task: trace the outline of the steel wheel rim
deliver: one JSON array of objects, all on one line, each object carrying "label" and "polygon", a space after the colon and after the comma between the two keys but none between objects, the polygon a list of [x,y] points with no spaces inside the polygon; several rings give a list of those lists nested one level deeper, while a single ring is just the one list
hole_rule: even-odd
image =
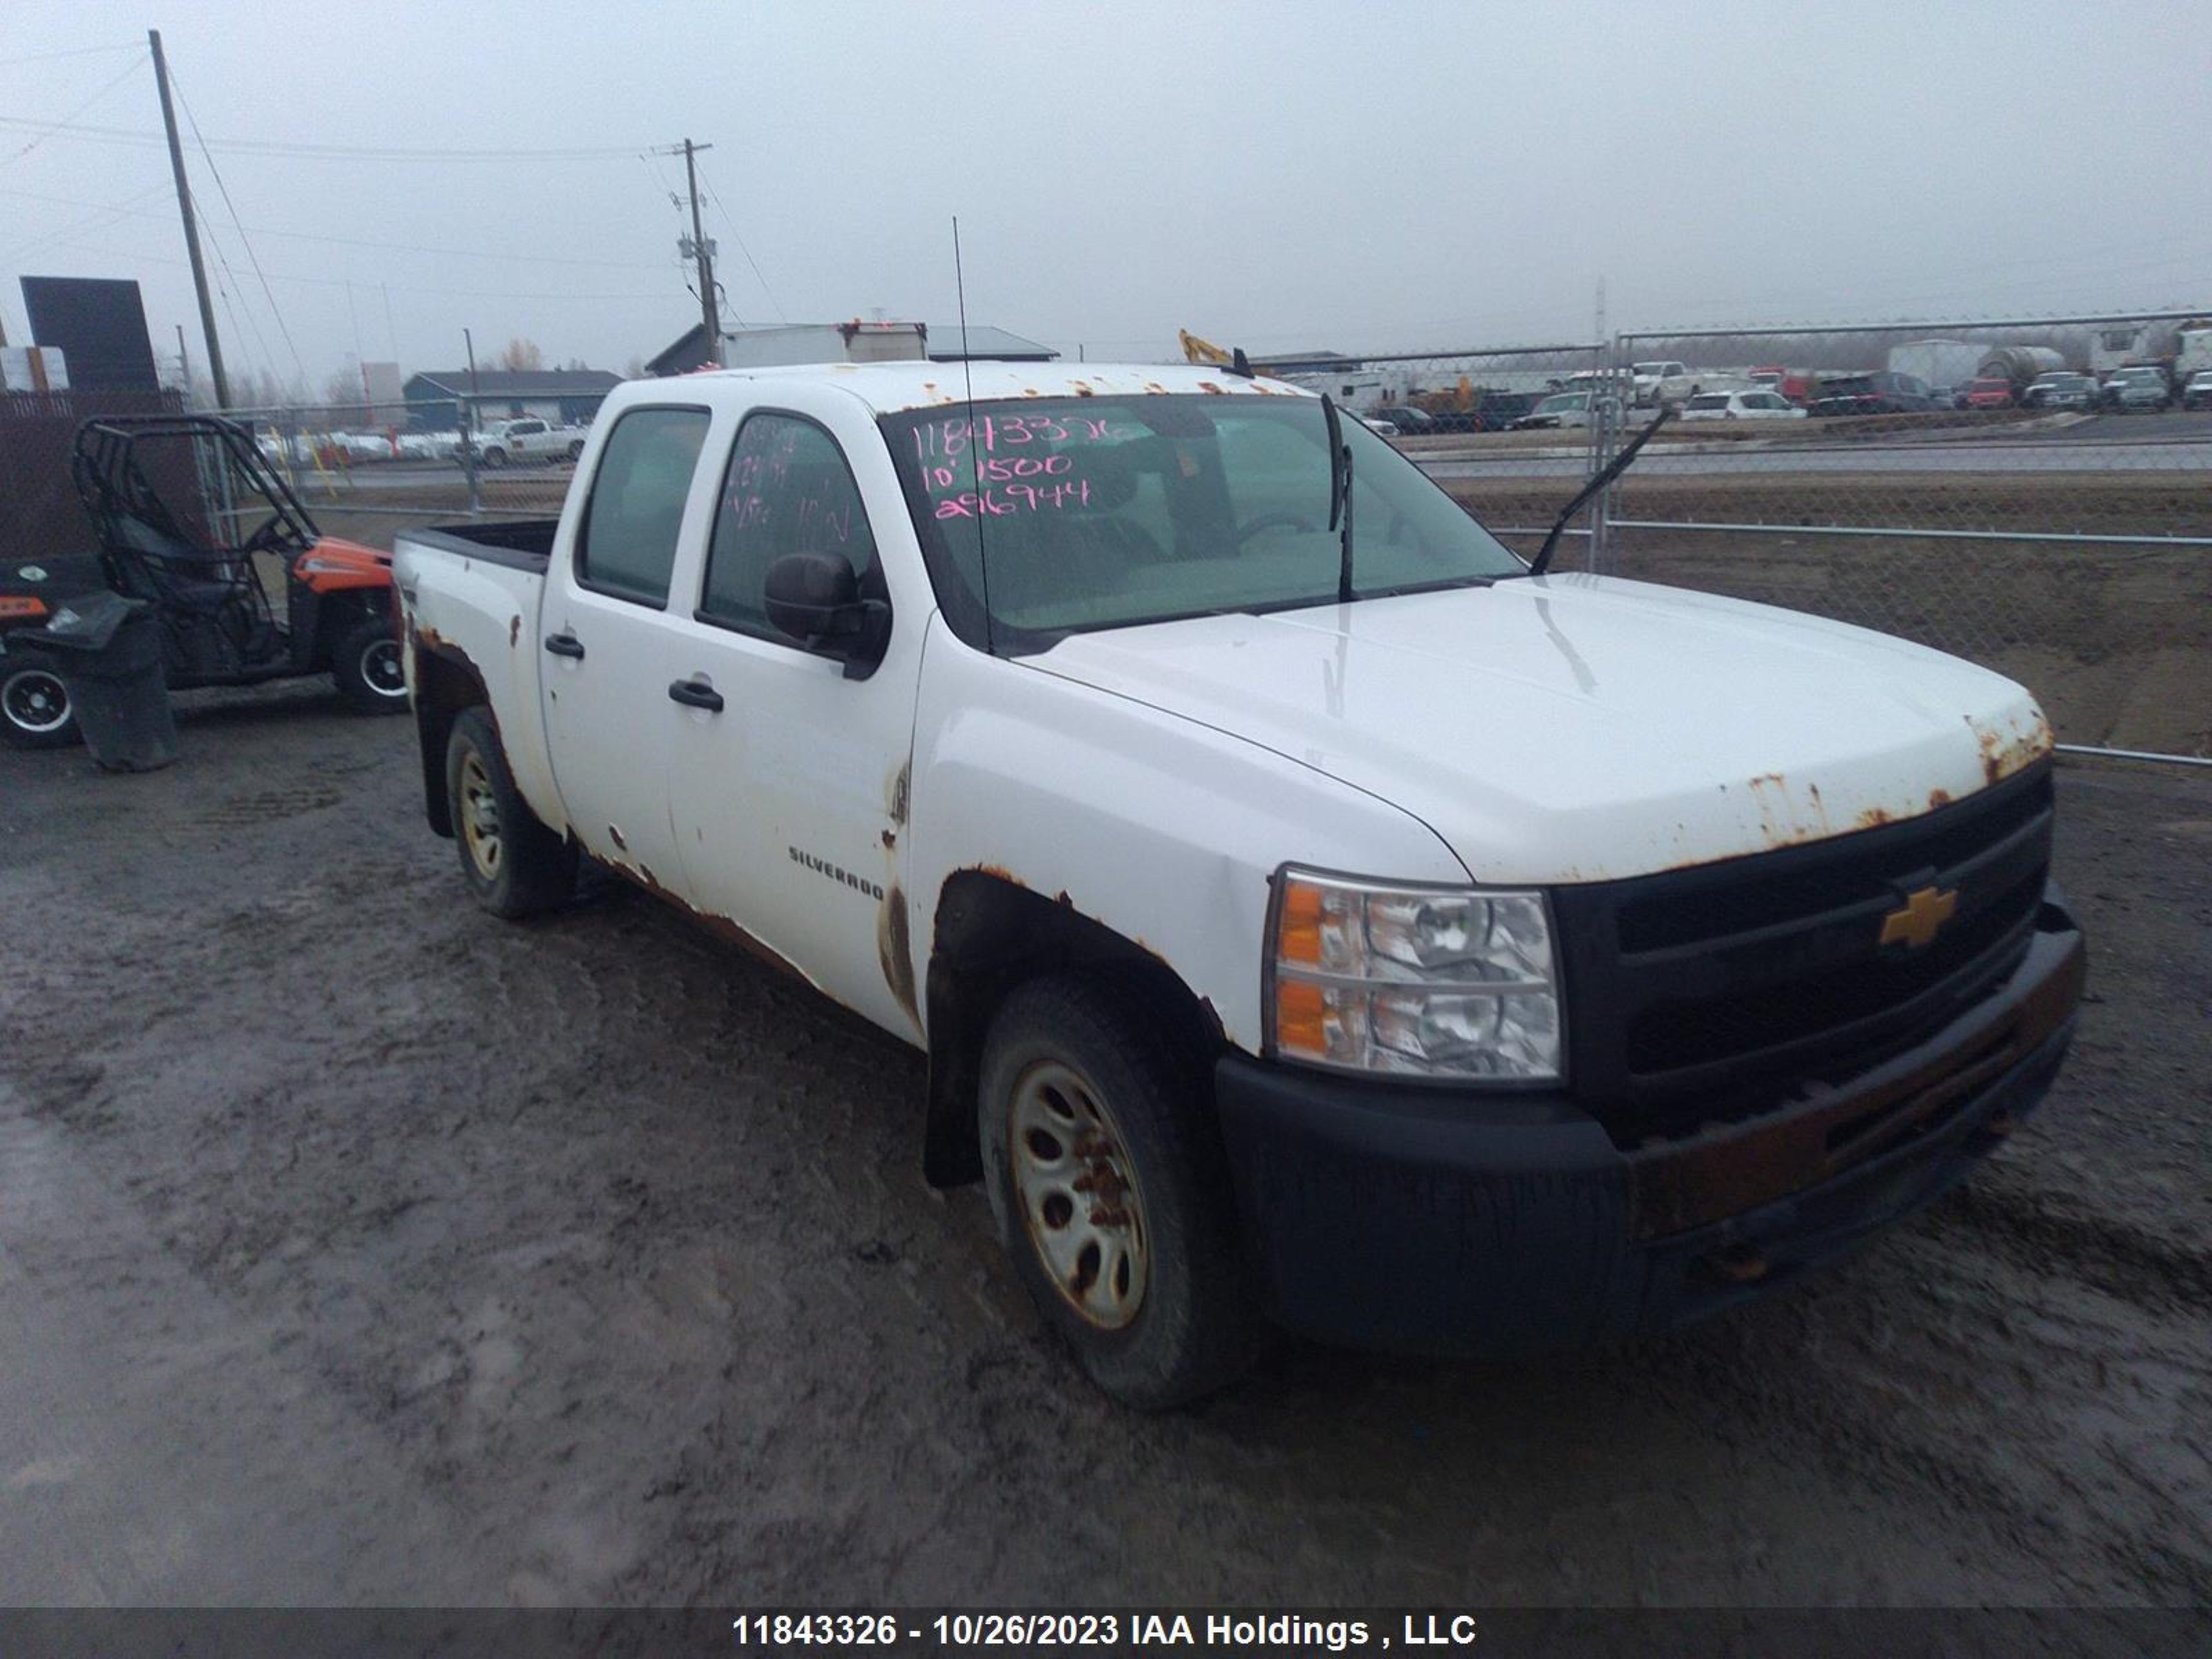
[{"label": "steel wheel rim", "polygon": [[486,880],[496,880],[501,866],[503,848],[499,823],[498,804],[487,767],[479,753],[471,749],[465,756],[460,770],[460,820],[465,842],[475,867]]},{"label": "steel wheel rim", "polygon": [[1010,1106],[1008,1148],[1016,1199],[1036,1257],[1067,1305],[1088,1323],[1103,1329],[1123,1329],[1139,1316],[1149,1284],[1149,1243],[1141,1198],[1120,1131],[1109,1109],[1086,1079],[1062,1063],[1046,1061],[1030,1066],[1018,1081]]},{"label": "steel wheel rim", "polygon": [[6,718],[19,729],[33,735],[44,735],[60,730],[68,721],[70,711],[66,690],[57,676],[44,669],[26,669],[9,678],[0,690],[0,708],[4,708]]},{"label": "steel wheel rim", "polygon": [[404,696],[406,688],[403,665],[397,641],[380,638],[368,645],[362,653],[357,665],[363,682],[377,695],[389,698]]}]

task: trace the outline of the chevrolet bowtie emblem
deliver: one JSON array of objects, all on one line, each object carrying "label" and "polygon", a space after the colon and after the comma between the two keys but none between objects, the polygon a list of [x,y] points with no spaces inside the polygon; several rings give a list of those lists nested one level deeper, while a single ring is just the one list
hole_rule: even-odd
[{"label": "chevrolet bowtie emblem", "polygon": [[1906,896],[1903,907],[1885,915],[1879,943],[1884,946],[1899,944],[1917,951],[1930,944],[1955,912],[1958,892],[1930,887],[1918,890]]}]

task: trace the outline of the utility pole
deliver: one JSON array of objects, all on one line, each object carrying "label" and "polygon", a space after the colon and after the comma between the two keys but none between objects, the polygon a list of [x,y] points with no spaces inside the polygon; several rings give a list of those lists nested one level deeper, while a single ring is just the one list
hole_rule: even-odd
[{"label": "utility pole", "polygon": [[216,408],[229,407],[228,384],[216,326],[210,295],[198,240],[160,32],[149,29],[149,37],[191,270],[196,289]]},{"label": "utility pole", "polygon": [[192,403],[190,365],[183,325],[175,325],[179,353],[179,368],[185,408],[189,410]]},{"label": "utility pole", "polygon": [[709,245],[704,236],[696,169],[695,154],[713,146],[696,144],[688,137],[683,142],[693,229],[693,251],[696,256],[698,283],[708,362],[719,366],[721,353],[719,314]]},{"label": "utility pole", "polygon": [[477,398],[481,395],[471,330],[464,328],[471,387],[471,398],[465,415],[459,422],[462,434],[462,456],[467,483],[469,512],[472,517],[480,515],[482,510],[475,434]]}]

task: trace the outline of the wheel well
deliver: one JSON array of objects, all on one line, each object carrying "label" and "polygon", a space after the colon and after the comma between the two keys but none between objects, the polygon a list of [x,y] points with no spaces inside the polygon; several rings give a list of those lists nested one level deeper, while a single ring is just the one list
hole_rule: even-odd
[{"label": "wheel well", "polygon": [[1042,973],[1079,968],[1115,974],[1139,985],[1197,1053],[1212,1055],[1224,1042],[1214,1011],[1158,955],[1074,908],[1065,895],[1051,900],[1000,872],[966,869],[946,881],[937,910],[926,986],[930,1068],[923,1172],[932,1186],[945,1188],[977,1181],[982,1174],[975,1109],[983,1048],[997,1008],[1016,986]]},{"label": "wheel well", "polygon": [[434,833],[449,838],[453,833],[447,786],[446,757],[452,729],[459,715],[471,706],[489,706],[489,699],[480,676],[465,659],[424,645],[416,642],[414,701],[421,752],[426,817]]}]

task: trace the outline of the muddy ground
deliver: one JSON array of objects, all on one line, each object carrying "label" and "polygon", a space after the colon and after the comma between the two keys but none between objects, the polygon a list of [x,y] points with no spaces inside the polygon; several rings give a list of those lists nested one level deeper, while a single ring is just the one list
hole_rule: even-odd
[{"label": "muddy ground", "polygon": [[1675,1340],[1515,1365],[1413,1364],[1286,1345],[1245,1386],[1187,1414],[1145,1419],[1107,1405],[1043,1341],[970,1191],[933,1197],[920,1180],[921,1060],[622,888],[520,928],[467,905],[449,846],[423,827],[410,723],[346,716],[315,684],[185,700],[179,766],[137,779],[97,775],[82,751],[0,756],[0,1601],[758,1602],[2193,1603],[2212,1597],[2212,777],[2101,765],[2064,769],[2060,868],[2091,928],[2096,965],[2076,1055],[2043,1112],[1963,1193],[1802,1292]]}]

